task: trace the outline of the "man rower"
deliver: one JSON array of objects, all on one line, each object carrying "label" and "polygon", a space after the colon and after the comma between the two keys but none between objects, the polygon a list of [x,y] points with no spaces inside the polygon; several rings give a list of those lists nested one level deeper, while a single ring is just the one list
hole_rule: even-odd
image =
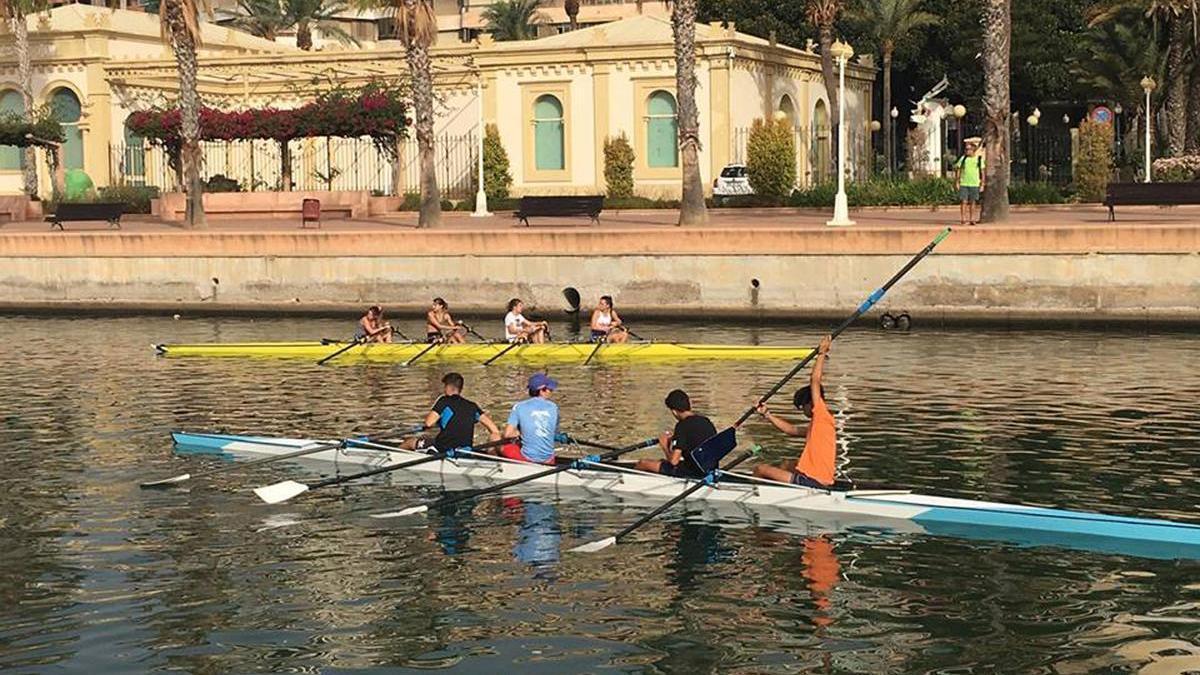
[{"label": "man rower", "polygon": [[546,342],[550,324],[544,321],[529,321],[523,316],[524,304],[519,298],[513,298],[508,302],[506,315],[504,319],[505,338],[507,342],[538,343]]},{"label": "man rower", "polygon": [[830,348],[832,337],[828,336],[822,339],[811,375],[810,384],[796,391],[793,400],[794,406],[811,420],[806,431],[770,412],[764,402],[759,404],[756,409],[762,416],[784,434],[791,436],[805,435],[806,439],[804,449],[797,461],[787,460],[780,466],[762,465],[755,467],[754,475],[762,478],[801,486],[826,489],[833,485],[835,478],[835,464],[837,447],[835,421],[825,402],[822,383],[823,367]]},{"label": "man rower", "polygon": [[659,439],[659,444],[664,456],[664,460],[650,459],[638,460],[635,469],[682,478],[699,478],[704,476],[704,471],[691,459],[691,452],[709,438],[717,435],[717,430],[709,418],[693,411],[690,398],[686,392],[676,388],[667,395],[664,403],[676,420],[676,424],[673,431],[663,433]]},{"label": "man rower", "polygon": [[437,297],[432,300],[431,306],[427,314],[426,338],[428,343],[438,342],[460,344],[465,342],[465,330],[462,325],[454,321],[449,312],[447,303],[441,297]]},{"label": "man rower", "polygon": [[442,376],[443,393],[434,403],[423,420],[426,429],[440,429],[434,438],[419,437],[406,439],[400,446],[407,450],[444,451],[474,446],[474,428],[476,423],[483,425],[489,433],[489,441],[498,441],[501,437],[501,432],[485,411],[472,401],[462,396],[464,377],[455,371]]},{"label": "man rower", "polygon": [[550,400],[557,387],[557,382],[544,373],[535,373],[528,381],[528,398],[515,404],[510,413],[503,434],[506,438],[520,441],[501,446],[498,455],[509,459],[540,464],[555,464],[555,442],[565,442],[567,438],[558,432],[559,416],[558,406]]},{"label": "man rower", "polygon": [[360,342],[391,343],[393,330],[389,323],[384,322],[382,306],[377,305],[371,305],[360,319],[353,340]]}]

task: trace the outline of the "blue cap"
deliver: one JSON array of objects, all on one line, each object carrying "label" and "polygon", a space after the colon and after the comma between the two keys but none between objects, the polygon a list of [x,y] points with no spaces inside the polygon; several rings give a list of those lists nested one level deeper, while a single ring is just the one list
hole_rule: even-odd
[{"label": "blue cap", "polygon": [[528,390],[535,391],[545,388],[552,390],[557,389],[557,382],[544,373],[536,373],[528,380]]}]

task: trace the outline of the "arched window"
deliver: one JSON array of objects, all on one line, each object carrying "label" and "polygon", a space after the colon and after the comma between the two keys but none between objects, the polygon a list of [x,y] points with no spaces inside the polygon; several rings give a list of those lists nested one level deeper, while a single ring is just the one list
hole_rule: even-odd
[{"label": "arched window", "polygon": [[812,145],[810,157],[812,177],[815,182],[824,182],[831,179],[833,175],[831,164],[831,158],[832,136],[828,108],[824,100],[818,100],[815,105],[813,113]]},{"label": "arched window", "polygon": [[82,132],[79,125],[82,110],[80,100],[70,89],[60,88],[54,91],[50,98],[51,108],[60,122],[65,136],[65,142],[63,146],[63,159],[64,169],[83,169],[84,159]]},{"label": "arched window", "polygon": [[796,126],[796,118],[794,102],[788,94],[784,94],[780,100],[778,109],[786,118],[793,127]]},{"label": "arched window", "polygon": [[652,92],[646,101],[647,119],[646,148],[647,166],[651,168],[671,168],[679,166],[678,149],[678,127],[676,102],[674,96],[667,91],[659,90]]},{"label": "arched window", "polygon": [[558,98],[549,94],[545,94],[535,99],[533,111],[534,122],[535,170],[565,170],[565,156],[563,107]]},{"label": "arched window", "polygon": [[145,138],[133,133],[127,125],[124,129],[124,150],[122,172],[126,181],[133,185],[144,185],[145,173]]},{"label": "arched window", "polygon": [[[23,159],[22,149],[15,146],[3,145],[0,148],[0,171],[17,171],[22,169]],[[17,90],[6,90],[0,97],[0,113],[6,116],[13,115],[22,116],[24,112],[23,98]]]}]

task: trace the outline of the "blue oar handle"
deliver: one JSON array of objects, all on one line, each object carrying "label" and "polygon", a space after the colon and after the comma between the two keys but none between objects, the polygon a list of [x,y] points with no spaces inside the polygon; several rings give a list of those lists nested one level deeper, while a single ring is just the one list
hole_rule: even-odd
[{"label": "blue oar handle", "polygon": [[[830,338],[835,338],[847,329],[881,299],[893,285],[901,279],[951,233],[952,227],[946,227],[923,249],[909,260],[905,265],[884,284],[869,295],[853,314],[836,327],[830,334]],[[734,423],[734,428],[739,427],[753,415],[758,405],[766,402],[776,394],[817,355],[815,350],[802,360],[765,394]]]}]

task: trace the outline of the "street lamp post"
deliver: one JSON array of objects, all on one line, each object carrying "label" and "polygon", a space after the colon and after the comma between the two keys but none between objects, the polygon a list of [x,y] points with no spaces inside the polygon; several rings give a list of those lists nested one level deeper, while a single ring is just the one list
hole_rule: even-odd
[{"label": "street lamp post", "polygon": [[1119,102],[1114,105],[1114,119],[1116,139],[1116,156],[1119,164],[1123,159],[1123,146],[1122,141],[1121,118],[1123,111],[1123,107]]},{"label": "street lamp post", "polygon": [[838,96],[839,100],[838,119],[838,161],[837,165],[838,177],[838,189],[835,201],[835,207],[832,219],[826,222],[830,226],[847,226],[854,225],[854,221],[850,220],[848,210],[848,201],[845,190],[846,127],[845,122],[845,68],[847,60],[853,56],[854,52],[850,45],[839,40],[832,45],[830,53],[838,62],[839,68],[839,75]]},{"label": "street lamp post", "polygon": [[1035,135],[1036,129],[1040,120],[1040,115],[1036,114],[1032,114],[1027,117],[1026,121],[1029,128],[1028,137],[1026,141],[1028,149],[1026,155],[1025,178],[1026,182],[1032,182],[1037,177],[1036,146]]},{"label": "street lamp post", "polygon": [[889,167],[889,172],[894,175],[896,171],[898,163],[896,155],[897,123],[899,112],[898,108],[894,106],[889,113],[891,120],[891,141],[888,149]]},{"label": "street lamp post", "polygon": [[1157,85],[1154,79],[1150,76],[1146,76],[1139,82],[1145,93],[1145,149],[1144,153],[1145,171],[1145,182],[1148,183],[1152,182],[1151,150],[1151,127],[1152,123],[1151,100],[1151,94],[1155,89]]},{"label": "street lamp post", "polygon": [[475,207],[471,217],[487,217],[493,215],[488,210],[487,197],[484,185],[484,139],[485,133],[482,77],[481,74],[477,80],[478,121],[477,156],[478,186]]},{"label": "street lamp post", "polygon": [[953,106],[952,111],[956,121],[957,141],[958,149],[957,156],[962,157],[964,152],[963,143],[965,135],[964,128],[964,124],[963,120],[967,112],[966,107],[960,103]]}]

